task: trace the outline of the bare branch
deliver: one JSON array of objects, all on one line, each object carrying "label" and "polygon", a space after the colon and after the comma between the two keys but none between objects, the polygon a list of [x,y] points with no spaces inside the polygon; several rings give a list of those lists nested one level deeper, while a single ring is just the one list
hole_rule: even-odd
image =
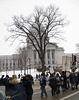
[{"label": "bare branch", "polygon": [[[64,19],[62,15],[59,11],[59,8],[57,8],[53,5],[51,5],[46,8],[36,7],[35,10],[36,15],[31,15],[30,17],[26,17],[22,15],[20,16],[14,16],[13,18],[13,22],[11,26],[9,28],[9,32],[13,33],[11,34],[12,35],[8,37],[7,40],[11,39],[13,40],[12,43],[12,45],[15,41],[16,40],[21,37],[23,37],[25,37],[26,41],[27,44],[32,44],[32,45],[38,53],[40,59],[43,67],[44,65],[44,61],[45,57],[46,47],[49,42],[49,40],[51,37],[59,39],[62,39],[61,35],[61,31],[64,26],[65,26],[67,21],[65,23],[65,17]],[[21,38],[20,43],[26,43],[21,39],[23,38]],[[28,42],[29,40],[29,43]]]}]

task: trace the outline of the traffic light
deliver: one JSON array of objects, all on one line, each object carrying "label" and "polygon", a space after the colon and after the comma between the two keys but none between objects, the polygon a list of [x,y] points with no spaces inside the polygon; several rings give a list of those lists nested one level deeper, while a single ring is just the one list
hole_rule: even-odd
[{"label": "traffic light", "polygon": [[73,65],[76,65],[76,56],[74,54],[73,59]]},{"label": "traffic light", "polygon": [[76,62],[73,62],[73,65],[76,65]]},{"label": "traffic light", "polygon": [[76,62],[76,56],[74,56],[74,62]]}]

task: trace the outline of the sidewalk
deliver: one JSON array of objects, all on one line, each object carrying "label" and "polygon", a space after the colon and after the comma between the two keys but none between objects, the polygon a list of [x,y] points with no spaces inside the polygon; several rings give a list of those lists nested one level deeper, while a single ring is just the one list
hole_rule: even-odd
[{"label": "sidewalk", "polygon": [[32,85],[33,89],[39,89],[40,88],[40,84],[38,80],[34,81],[34,84]]},{"label": "sidewalk", "polygon": [[[48,96],[47,98],[43,98],[43,100],[64,100],[66,99],[61,99],[67,97],[67,99],[69,95],[70,96],[75,93],[78,92],[79,94],[79,89],[70,90],[72,89],[70,88],[65,90],[67,91],[63,92],[61,87],[60,90],[61,88],[60,94],[57,94],[53,96],[52,97],[51,90],[50,86],[46,85],[46,89]],[[32,85],[34,91],[33,100],[42,100],[40,97],[41,97],[41,93],[40,95],[41,91],[39,81],[34,81],[34,85]]]},{"label": "sidewalk", "polygon": [[[40,84],[38,80],[34,81],[34,84],[32,85],[34,92],[41,90],[40,89]],[[46,89],[49,88],[51,88],[47,85],[46,84]]]},{"label": "sidewalk", "polygon": [[34,92],[38,92],[40,90],[40,86],[39,81],[34,81],[34,84],[32,85]]}]

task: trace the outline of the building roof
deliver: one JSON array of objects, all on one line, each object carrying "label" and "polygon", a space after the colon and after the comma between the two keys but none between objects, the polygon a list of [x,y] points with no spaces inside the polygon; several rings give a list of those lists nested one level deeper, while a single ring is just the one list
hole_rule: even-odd
[{"label": "building roof", "polygon": [[64,48],[62,47],[58,47],[57,43],[51,42],[49,42],[48,46],[49,44],[54,46],[59,50],[63,50],[64,52]]}]

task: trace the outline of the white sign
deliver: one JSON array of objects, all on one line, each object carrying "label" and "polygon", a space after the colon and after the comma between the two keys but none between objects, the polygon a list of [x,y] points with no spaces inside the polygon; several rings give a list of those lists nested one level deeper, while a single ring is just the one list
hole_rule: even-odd
[{"label": "white sign", "polygon": [[54,71],[53,67],[50,67],[49,69],[50,73],[54,73]]},{"label": "white sign", "polygon": [[65,56],[63,56],[62,59],[62,71],[69,71],[71,67],[71,57]]}]

